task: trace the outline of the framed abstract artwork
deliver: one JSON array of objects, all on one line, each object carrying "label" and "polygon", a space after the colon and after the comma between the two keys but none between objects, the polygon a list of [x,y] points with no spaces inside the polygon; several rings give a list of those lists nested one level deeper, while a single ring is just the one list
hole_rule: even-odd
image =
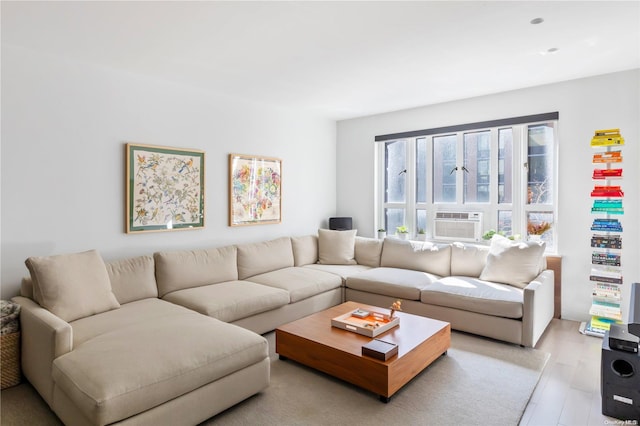
[{"label": "framed abstract artwork", "polygon": [[282,160],[275,158],[235,154],[229,154],[229,226],[268,224],[281,223],[282,183]]},{"label": "framed abstract artwork", "polygon": [[126,233],[195,229],[204,228],[205,208],[204,196],[205,192],[205,155],[203,151],[128,143],[126,147]]}]

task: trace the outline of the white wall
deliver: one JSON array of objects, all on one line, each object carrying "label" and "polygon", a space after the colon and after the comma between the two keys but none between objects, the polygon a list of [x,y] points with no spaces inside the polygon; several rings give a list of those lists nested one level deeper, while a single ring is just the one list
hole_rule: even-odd
[{"label": "white wall", "polygon": [[623,238],[624,312],[626,317],[630,283],[640,281],[639,180],[640,152],[638,148],[640,141],[640,69],[605,75],[408,110],[338,122],[337,169],[337,214],[353,216],[360,235],[373,236],[375,231],[374,192],[374,136],[385,134],[557,111],[559,116],[559,212],[556,224],[558,233],[558,252],[563,256],[562,269],[562,318],[585,321],[589,316],[591,284],[589,280],[590,260],[590,227],[593,217],[590,213],[592,201],[589,195],[593,185],[590,141],[596,129],[619,128],[627,141],[623,150],[624,160],[624,178],[623,182],[625,215],[621,218],[624,228]]},{"label": "white wall", "polygon": [[[106,260],[163,250],[219,246],[241,242],[259,241],[286,235],[314,234],[335,212],[336,197],[335,142],[335,122],[295,111],[220,97],[191,88],[10,47],[2,46],[2,157],[1,162],[2,206],[2,299],[18,294],[21,277],[28,274],[23,261],[28,257],[98,249]],[[206,229],[129,235],[124,233],[125,207],[124,160],[125,142],[131,142],[199,149],[206,151]],[[238,153],[278,157],[283,160],[283,219],[281,224],[228,228],[228,153]]]}]

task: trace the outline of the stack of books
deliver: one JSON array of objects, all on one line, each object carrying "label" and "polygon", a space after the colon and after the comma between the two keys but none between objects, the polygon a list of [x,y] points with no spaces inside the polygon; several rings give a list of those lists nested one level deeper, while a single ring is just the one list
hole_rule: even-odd
[{"label": "stack of books", "polygon": [[623,197],[624,194],[620,186],[595,186],[591,193],[591,197]]},{"label": "stack of books", "polygon": [[598,153],[594,153],[592,162],[595,164],[602,163],[606,164],[613,163],[621,163],[623,159],[622,153],[618,150],[619,151],[613,151]]},{"label": "stack of books", "polygon": [[607,129],[603,130],[596,130],[595,134],[591,141],[591,147],[602,147],[611,146],[624,145],[624,138],[620,134],[619,129]]},{"label": "stack of books", "polygon": [[592,224],[591,231],[615,232],[622,232],[623,230],[622,226],[618,219],[595,219]]},{"label": "stack of books", "polygon": [[593,172],[592,179],[596,180],[613,179],[622,178],[623,169],[594,169]]},{"label": "stack of books", "polygon": [[591,247],[597,248],[618,249],[622,249],[622,237],[619,235],[595,234],[593,234],[591,238]]},{"label": "stack of books", "polygon": [[624,213],[623,205],[622,204],[622,200],[594,200],[592,210],[591,208],[592,213],[620,214]]}]

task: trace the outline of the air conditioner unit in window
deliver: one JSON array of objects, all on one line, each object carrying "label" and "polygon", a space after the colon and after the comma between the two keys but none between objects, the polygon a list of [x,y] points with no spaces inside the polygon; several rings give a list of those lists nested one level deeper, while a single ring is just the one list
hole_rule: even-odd
[{"label": "air conditioner unit in window", "polygon": [[439,240],[466,241],[470,241],[477,242],[481,240],[482,234],[482,212],[450,212],[440,211],[436,213],[434,221],[434,233],[433,238]]}]

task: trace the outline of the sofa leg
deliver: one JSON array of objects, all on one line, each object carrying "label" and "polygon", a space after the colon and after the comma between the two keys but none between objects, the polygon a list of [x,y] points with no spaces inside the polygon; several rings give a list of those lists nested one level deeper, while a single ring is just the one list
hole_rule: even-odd
[{"label": "sofa leg", "polygon": [[379,398],[381,402],[386,403],[390,402],[391,398],[392,397],[388,397],[381,395],[380,394]]}]

